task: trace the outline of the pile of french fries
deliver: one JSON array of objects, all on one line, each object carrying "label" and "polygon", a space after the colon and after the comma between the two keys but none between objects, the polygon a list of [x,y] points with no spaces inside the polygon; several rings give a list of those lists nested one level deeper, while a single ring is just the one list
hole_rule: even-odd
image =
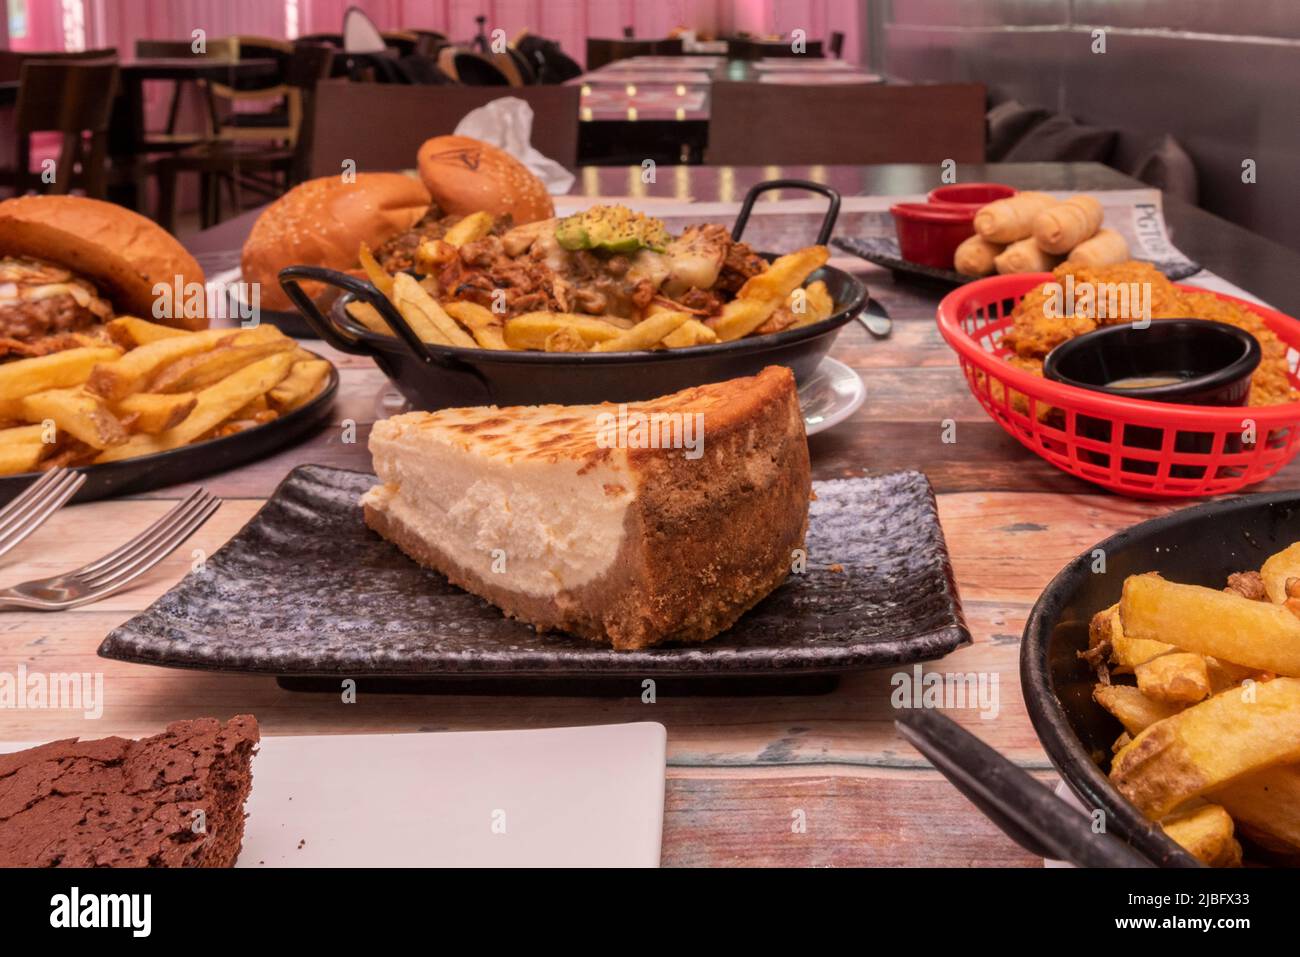
[{"label": "pile of french fries", "polygon": [[273,326],[188,332],[130,317],[120,317],[105,324],[108,338],[44,356],[0,363],[0,475],[20,474],[61,465],[76,466],[129,459],[235,433],[270,421],[307,403],[325,387],[331,363],[304,350]]},{"label": "pile of french fries", "polygon": [[[1093,698],[1123,724],[1124,731],[1115,744],[1110,776],[1119,791],[1196,858],[1215,867],[1241,864],[1240,833],[1273,859],[1293,865],[1300,861],[1300,546],[1298,542],[1268,559],[1257,574],[1233,577],[1245,580],[1224,591],[1170,582],[1155,574],[1131,576],[1125,582],[1120,603],[1097,614],[1091,624],[1090,655],[1101,676]],[[1111,674],[1132,675],[1135,684],[1110,681]]]},{"label": "pile of french fries", "polygon": [[[810,246],[774,260],[766,271],[749,279],[718,316],[703,318],[653,303],[638,320],[617,316],[537,311],[509,318],[476,303],[442,297],[431,273],[463,244],[485,237],[495,225],[490,213],[474,213],[454,224],[442,239],[422,243],[415,256],[416,271],[427,274],[420,281],[405,273],[389,275],[364,244],[358,257],[371,282],[382,292],[424,343],[493,350],[531,350],[551,352],[615,352],[681,348],[736,340],[747,336],[796,328],[824,320],[834,312],[834,303],[823,280],[802,286],[809,275],[827,262],[829,254],[825,246]],[[374,333],[391,336],[395,333],[372,305],[353,301],[346,307],[352,318]]]}]

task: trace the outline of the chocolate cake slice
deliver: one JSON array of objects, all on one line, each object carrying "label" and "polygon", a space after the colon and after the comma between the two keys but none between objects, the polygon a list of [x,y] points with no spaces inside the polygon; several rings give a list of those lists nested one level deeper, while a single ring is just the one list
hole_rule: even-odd
[{"label": "chocolate cake slice", "polygon": [[251,759],[260,736],[255,717],[241,714],[224,723],[211,717],[172,723],[164,733],[136,741],[118,737],[87,741],[71,738],[0,756],[0,867],[232,867],[241,847],[245,817],[243,807],[251,786]]}]

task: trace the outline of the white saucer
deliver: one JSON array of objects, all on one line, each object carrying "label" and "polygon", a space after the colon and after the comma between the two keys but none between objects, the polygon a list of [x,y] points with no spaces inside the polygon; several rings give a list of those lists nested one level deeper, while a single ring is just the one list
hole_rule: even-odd
[{"label": "white saucer", "polygon": [[852,415],[864,403],[867,393],[865,384],[855,371],[840,361],[826,356],[813,375],[799,390],[799,398],[807,435],[812,435],[833,427]]}]

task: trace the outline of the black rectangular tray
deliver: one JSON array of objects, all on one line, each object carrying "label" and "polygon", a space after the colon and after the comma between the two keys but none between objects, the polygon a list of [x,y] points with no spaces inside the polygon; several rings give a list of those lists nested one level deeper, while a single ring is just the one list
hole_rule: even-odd
[{"label": "black rectangular tray", "polygon": [[747,676],[825,674],[936,659],[969,642],[930,485],[921,473],[909,471],[874,477],[816,482],[807,542],[808,565],[751,610],[733,628],[705,644],[622,652],[558,633],[540,634],[420,566],[364,526],[357,499],[376,481],[372,474],[304,465],[291,472],[252,520],[211,558],[143,612],[107,635],[98,652],[102,657],[155,665],[297,678],[348,676],[361,678]]}]

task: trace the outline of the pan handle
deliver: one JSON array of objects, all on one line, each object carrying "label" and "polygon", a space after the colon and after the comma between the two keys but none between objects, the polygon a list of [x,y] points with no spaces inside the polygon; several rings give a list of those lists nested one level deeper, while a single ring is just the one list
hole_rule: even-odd
[{"label": "pan handle", "polygon": [[829,200],[829,207],[821,225],[817,240],[817,245],[826,245],[838,217],[841,204],[841,194],[834,188],[823,184],[801,179],[777,179],[763,181],[750,188],[745,197],[731,231],[733,240],[740,240],[756,199],[764,192],[782,188],[801,189],[821,194]]},{"label": "pan handle", "polygon": [[359,300],[371,305],[397,334],[414,357],[426,364],[461,373],[474,371],[460,360],[437,353],[424,343],[383,293],[368,281],[335,270],[309,266],[289,266],[279,272],[282,289],[296,305],[310,326],[329,344],[347,353],[373,356],[374,352],[360,336],[342,326],[320,310],[300,286],[300,281],[319,282],[352,294]]}]

